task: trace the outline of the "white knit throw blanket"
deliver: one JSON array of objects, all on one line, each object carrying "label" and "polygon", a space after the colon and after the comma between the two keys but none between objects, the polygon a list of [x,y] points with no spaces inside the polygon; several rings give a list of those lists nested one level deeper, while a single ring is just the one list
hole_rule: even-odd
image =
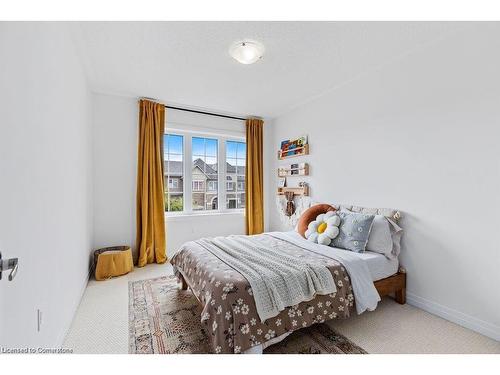
[{"label": "white knit throw blanket", "polygon": [[331,273],[326,266],[308,262],[306,258],[295,257],[277,248],[271,250],[260,245],[256,236],[230,236],[226,237],[206,238],[195,242],[243,275],[248,281],[252,289],[257,311],[261,320],[264,321],[277,315],[286,308],[312,299],[317,294],[322,295],[336,292],[336,287]]}]

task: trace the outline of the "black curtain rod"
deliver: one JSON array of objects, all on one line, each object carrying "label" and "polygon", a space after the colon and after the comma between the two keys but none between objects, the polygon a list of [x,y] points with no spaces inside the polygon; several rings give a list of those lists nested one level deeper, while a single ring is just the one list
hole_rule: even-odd
[{"label": "black curtain rod", "polygon": [[238,120],[246,121],[246,118],[237,117],[233,116],[226,115],[213,113],[202,111],[195,110],[172,106],[164,105],[165,108],[195,113],[213,116]]}]

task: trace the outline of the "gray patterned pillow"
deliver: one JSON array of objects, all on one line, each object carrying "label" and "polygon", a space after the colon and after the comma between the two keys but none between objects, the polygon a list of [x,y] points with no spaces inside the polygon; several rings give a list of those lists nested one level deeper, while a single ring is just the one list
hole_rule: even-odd
[{"label": "gray patterned pillow", "polygon": [[366,214],[356,213],[341,211],[336,213],[341,219],[341,223],[339,227],[339,235],[331,242],[330,246],[344,249],[360,253],[365,251],[366,245],[367,244],[371,228],[375,216]]}]

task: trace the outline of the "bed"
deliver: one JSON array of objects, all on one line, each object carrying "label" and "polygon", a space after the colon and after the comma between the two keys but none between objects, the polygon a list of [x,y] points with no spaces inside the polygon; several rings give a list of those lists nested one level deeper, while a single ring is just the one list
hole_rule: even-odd
[{"label": "bed", "polygon": [[[186,243],[175,253],[171,260],[176,275],[181,283],[183,289],[190,288],[202,307],[201,320],[205,326],[214,353],[261,353],[263,349],[282,340],[293,331],[330,320],[347,318],[353,314],[375,309],[380,297],[393,293],[397,302],[405,303],[406,274],[399,266],[398,259],[388,259],[384,255],[372,252],[355,253],[309,242],[294,232],[274,232],[251,236],[237,236],[221,237],[211,240],[205,239]],[[325,266],[333,278],[334,290],[330,293],[316,293],[298,303],[287,305],[274,315],[262,315],[262,304],[252,288],[251,278],[239,268],[231,264],[232,259],[226,258],[209,245],[217,242],[247,245],[264,249],[275,257],[277,252],[282,257],[294,257],[299,263],[303,261],[314,266]],[[271,257],[268,262],[273,263]]]}]

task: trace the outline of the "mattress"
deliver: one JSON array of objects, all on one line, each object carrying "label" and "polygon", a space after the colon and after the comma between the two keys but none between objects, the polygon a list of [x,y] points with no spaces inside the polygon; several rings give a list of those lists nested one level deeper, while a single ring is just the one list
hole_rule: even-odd
[{"label": "mattress", "polygon": [[380,280],[393,275],[398,272],[399,263],[398,259],[388,259],[385,255],[375,252],[367,251],[363,253],[356,253],[356,255],[363,259],[366,263],[372,276],[372,280],[375,281]]}]

